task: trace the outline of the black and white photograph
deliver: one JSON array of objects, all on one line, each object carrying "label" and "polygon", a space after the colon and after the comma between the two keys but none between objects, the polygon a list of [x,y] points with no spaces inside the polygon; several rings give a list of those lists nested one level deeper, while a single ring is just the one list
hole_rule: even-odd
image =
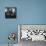
[{"label": "black and white photograph", "polygon": [[16,7],[5,7],[5,18],[16,18]]}]

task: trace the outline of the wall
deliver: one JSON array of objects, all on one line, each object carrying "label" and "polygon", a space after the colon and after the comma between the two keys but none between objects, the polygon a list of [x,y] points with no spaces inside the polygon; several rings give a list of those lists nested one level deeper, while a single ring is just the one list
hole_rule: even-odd
[{"label": "wall", "polygon": [[[8,41],[7,37],[9,33],[10,32],[12,31],[13,33],[13,31],[17,33],[18,32],[17,27],[18,24],[46,24],[46,0],[0,0],[0,44],[5,44],[6,43],[7,45]],[[5,11],[4,13],[5,7],[8,7],[6,6],[16,7],[17,9],[17,18],[15,19],[5,19]],[[17,40],[16,41],[17,43]]]}]

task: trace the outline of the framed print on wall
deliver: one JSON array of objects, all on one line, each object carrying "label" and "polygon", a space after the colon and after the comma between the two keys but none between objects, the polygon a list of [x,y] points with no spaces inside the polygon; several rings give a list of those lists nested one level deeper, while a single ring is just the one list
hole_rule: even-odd
[{"label": "framed print on wall", "polygon": [[16,18],[16,7],[5,7],[5,18]]}]

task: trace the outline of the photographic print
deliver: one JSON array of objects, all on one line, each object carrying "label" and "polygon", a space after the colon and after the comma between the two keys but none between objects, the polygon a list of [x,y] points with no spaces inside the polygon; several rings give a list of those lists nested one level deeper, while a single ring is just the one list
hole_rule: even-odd
[{"label": "photographic print", "polygon": [[[18,45],[23,46],[31,46],[33,43],[33,46],[35,42],[36,45],[35,46],[38,44],[38,45],[43,45],[44,41],[46,44],[46,25],[41,25],[43,24],[39,25],[41,24],[19,24],[18,27],[18,40],[20,44]],[[40,44],[40,43],[41,43],[42,44]],[[45,46],[46,46],[46,45],[45,44]]]},{"label": "photographic print", "polygon": [[16,7],[5,7],[5,18],[16,18]]}]

